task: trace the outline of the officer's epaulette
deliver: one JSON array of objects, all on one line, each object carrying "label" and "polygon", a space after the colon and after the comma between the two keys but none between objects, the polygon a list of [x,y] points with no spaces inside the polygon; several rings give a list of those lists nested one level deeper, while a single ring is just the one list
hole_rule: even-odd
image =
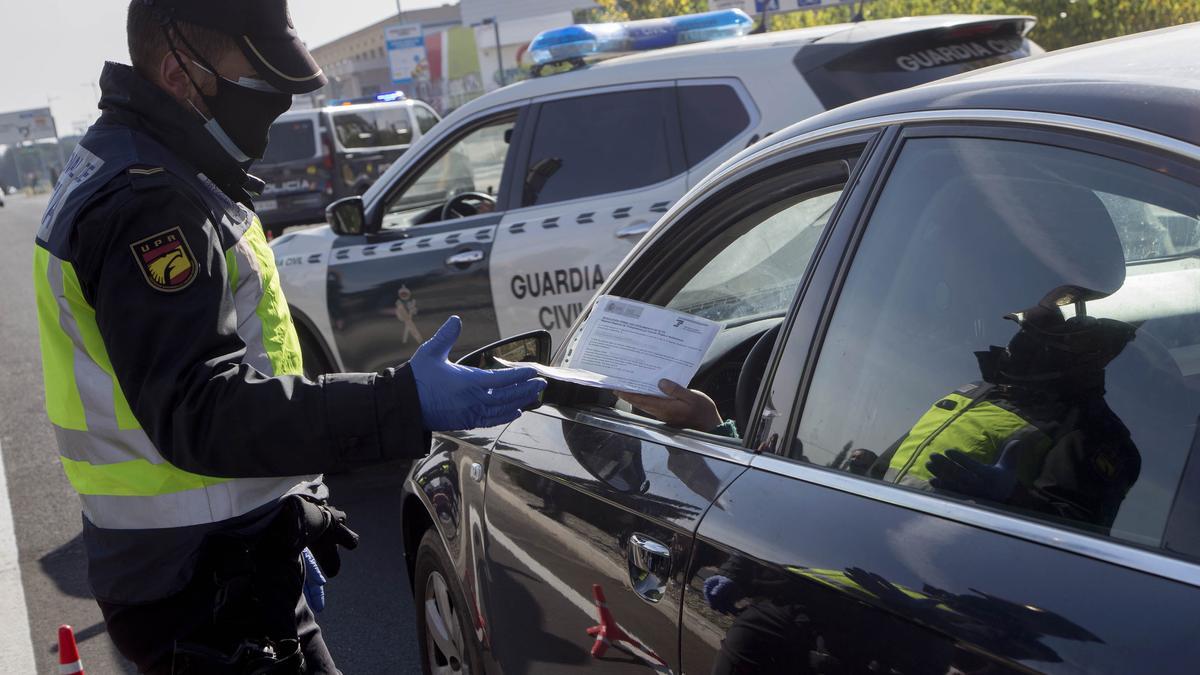
[{"label": "officer's epaulette", "polygon": [[134,190],[141,191],[170,185],[170,177],[165,168],[156,166],[142,165],[129,168],[126,172],[130,179],[130,183]]}]

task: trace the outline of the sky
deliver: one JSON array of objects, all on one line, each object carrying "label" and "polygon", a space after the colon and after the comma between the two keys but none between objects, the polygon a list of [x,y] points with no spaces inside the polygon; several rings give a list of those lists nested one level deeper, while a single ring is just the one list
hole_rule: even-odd
[{"label": "sky", "polygon": [[[45,107],[49,104],[61,134],[67,135],[85,127],[98,116],[96,85],[105,60],[128,62],[124,23],[128,0],[0,0],[0,106],[0,112]],[[293,19],[300,34],[312,48],[396,14],[396,0],[289,0]],[[402,0],[402,10],[407,11],[446,4],[451,0]]]}]

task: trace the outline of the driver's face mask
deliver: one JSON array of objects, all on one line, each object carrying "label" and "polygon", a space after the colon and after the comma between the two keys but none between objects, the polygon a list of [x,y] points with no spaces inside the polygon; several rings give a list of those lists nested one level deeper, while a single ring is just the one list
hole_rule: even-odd
[{"label": "driver's face mask", "polygon": [[[212,116],[207,118],[194,104],[188,103],[205,121],[205,128],[235,161],[247,167],[254,161],[263,157],[268,143],[270,126],[292,106],[292,95],[280,92],[265,81],[244,77],[234,81],[221,76],[210,63],[198,56],[191,56],[190,60],[198,68],[214,76],[217,86],[216,94],[211,96],[204,93],[185,66],[172,41],[172,51],[181,68],[185,71],[193,87],[201,97]],[[188,45],[193,54],[198,54],[195,49]]]}]

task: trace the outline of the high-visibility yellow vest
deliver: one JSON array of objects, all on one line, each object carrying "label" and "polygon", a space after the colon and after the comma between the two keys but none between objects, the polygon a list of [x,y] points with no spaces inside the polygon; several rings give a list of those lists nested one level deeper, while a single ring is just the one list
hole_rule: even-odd
[{"label": "high-visibility yellow vest", "polygon": [[[217,522],[242,515],[310,485],[318,476],[225,479],[188,472],[169,463],[144,432],[116,378],[92,308],[86,299],[65,246],[56,245],[92,192],[132,164],[146,159],[123,154],[120,144],[105,145],[102,134],[87,147],[81,145],[68,163],[39,232],[34,255],[34,276],[48,417],[53,425],[65,473],[82,500],[84,515],[98,528],[126,530],[184,527]],[[302,374],[302,359],[298,339],[279,283],[275,262],[257,217],[248,208],[225,200],[219,213],[234,207],[244,233],[225,253],[225,264],[237,317],[237,333],[248,348],[243,361],[267,376]],[[191,176],[201,197],[215,201],[219,196],[199,183],[204,178]],[[165,156],[160,160],[168,165],[172,158]]]},{"label": "high-visibility yellow vest", "polygon": [[[1050,439],[1039,432],[1035,426],[1015,411],[980,396],[972,397],[955,392],[934,403],[912,428],[890,460],[884,476],[885,481],[927,490],[932,476],[925,466],[931,456],[954,448],[984,464],[991,464],[997,460],[1006,441],[1019,433],[1031,432],[1036,434],[1038,445],[1048,449]],[[1023,460],[1023,465],[1040,453],[1035,452]]]}]

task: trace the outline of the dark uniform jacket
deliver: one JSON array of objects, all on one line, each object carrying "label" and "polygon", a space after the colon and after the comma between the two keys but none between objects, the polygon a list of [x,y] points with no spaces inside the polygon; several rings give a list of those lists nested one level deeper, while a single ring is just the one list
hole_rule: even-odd
[{"label": "dark uniform jacket", "polygon": [[[81,141],[82,152],[113,155],[112,143],[126,143],[122,170],[96,190],[77,211],[68,229],[54,229],[67,240],[38,243],[72,264],[83,296],[91,308],[117,381],[133,415],[162,457],[175,467],[203,476],[231,479],[319,474],[427,452],[430,439],[422,424],[416,387],[407,365],[377,374],[334,374],[311,381],[298,374],[266,375],[255,368],[239,333],[227,256],[237,235],[211,207],[214,196],[251,207],[247,174],[205,131],[199,118],[128,67],[109,63],[102,74],[102,117]],[[83,519],[91,579],[97,598],[118,602],[150,601],[177,591],[189,580],[204,537],[216,530],[252,529],[275,513],[277,500],[253,511],[222,521],[168,529],[110,529]],[[177,289],[161,270],[149,272],[130,247],[177,227],[193,254],[195,269]],[[65,173],[55,200],[70,192],[72,176]],[[325,491],[318,476],[304,488],[320,497]],[[274,275],[273,260],[267,258],[260,273]],[[298,362],[280,371],[299,373]]]}]

